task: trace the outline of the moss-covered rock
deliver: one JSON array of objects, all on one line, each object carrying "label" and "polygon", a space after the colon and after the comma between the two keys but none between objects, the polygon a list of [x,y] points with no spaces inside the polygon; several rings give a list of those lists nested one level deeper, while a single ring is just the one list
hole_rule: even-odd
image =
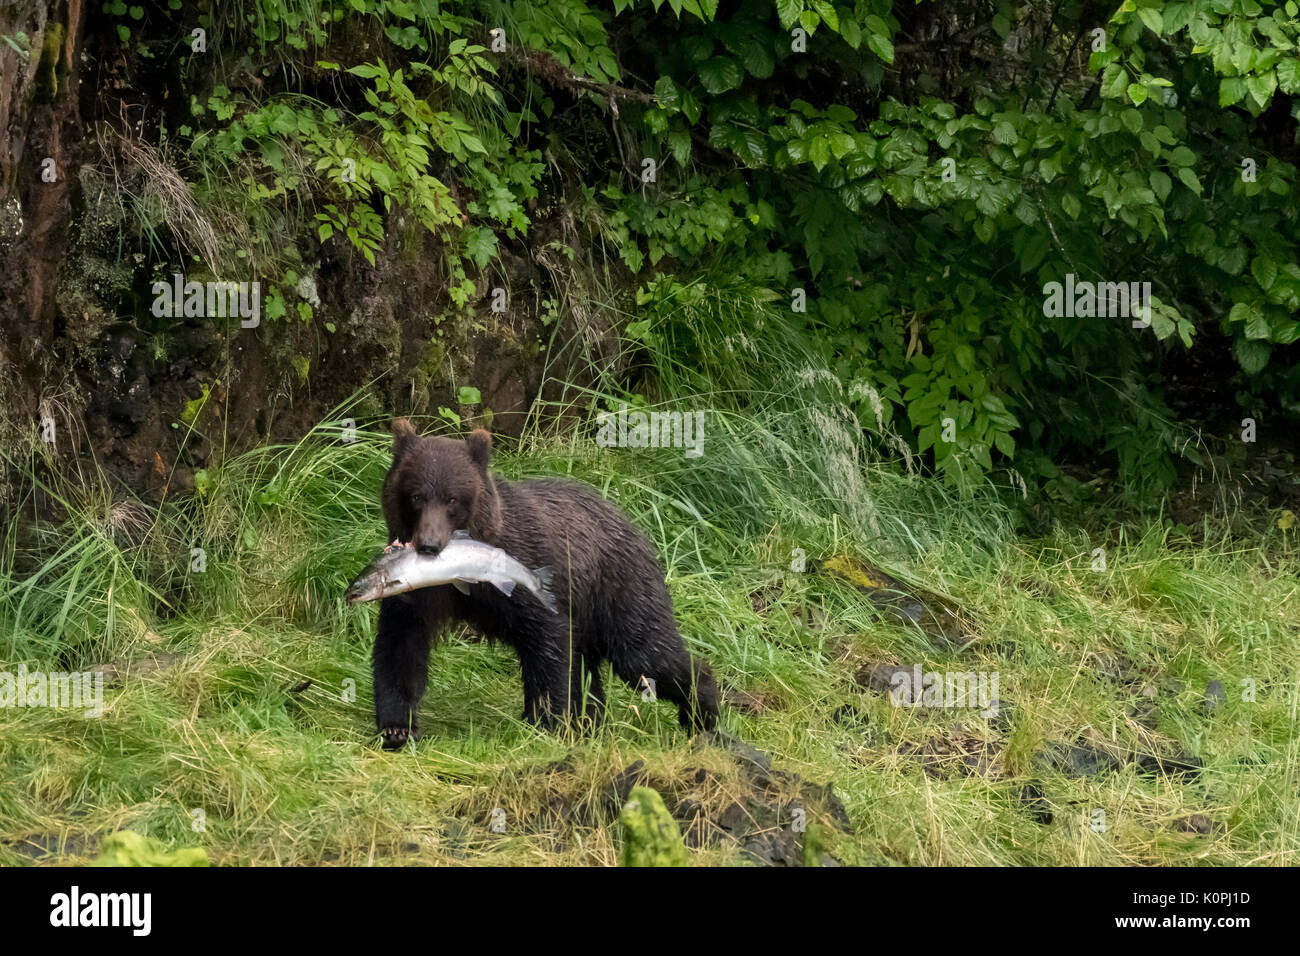
[{"label": "moss-covered rock", "polygon": [[92,862],[93,866],[132,867],[166,867],[209,866],[206,850],[197,847],[183,848],[169,851],[157,841],[129,830],[112,833],[104,840],[99,857]]},{"label": "moss-covered rock", "polygon": [[688,856],[678,824],[671,816],[658,792],[646,787],[634,787],[620,815],[623,843],[620,859],[620,866],[639,867],[675,867],[688,865]]}]

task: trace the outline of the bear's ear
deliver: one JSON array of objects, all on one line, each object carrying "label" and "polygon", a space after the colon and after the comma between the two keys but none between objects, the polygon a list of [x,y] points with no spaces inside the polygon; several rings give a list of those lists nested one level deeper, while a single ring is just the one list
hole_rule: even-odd
[{"label": "bear's ear", "polygon": [[393,454],[394,463],[397,463],[418,440],[418,436],[410,422],[404,418],[399,418],[394,420],[392,427],[394,437]]},{"label": "bear's ear", "polygon": [[465,440],[467,450],[471,459],[481,470],[486,471],[491,451],[492,439],[490,433],[483,429],[476,429]]}]

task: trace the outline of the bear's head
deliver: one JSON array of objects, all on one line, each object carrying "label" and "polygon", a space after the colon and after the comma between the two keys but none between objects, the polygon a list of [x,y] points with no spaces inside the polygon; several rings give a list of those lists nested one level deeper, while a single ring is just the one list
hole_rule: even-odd
[{"label": "bear's head", "polygon": [[464,440],[419,436],[407,420],[398,418],[394,423],[393,463],[384,486],[384,510],[391,529],[401,541],[411,543],[422,553],[436,555],[448,544],[454,531],[465,530],[472,538],[490,543],[495,541],[500,525],[500,504],[495,485],[487,470],[492,441],[487,430],[475,430]]}]

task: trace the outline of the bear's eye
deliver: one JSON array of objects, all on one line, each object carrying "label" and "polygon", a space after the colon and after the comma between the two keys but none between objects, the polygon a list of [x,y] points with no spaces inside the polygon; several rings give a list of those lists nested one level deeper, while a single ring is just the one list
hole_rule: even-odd
[{"label": "bear's eye", "polygon": [[448,498],[447,502],[448,506],[455,506],[459,500],[453,496]]},{"label": "bear's eye", "polygon": [[417,493],[410,496],[410,500],[412,504],[418,507],[423,505],[425,500],[422,494]]}]

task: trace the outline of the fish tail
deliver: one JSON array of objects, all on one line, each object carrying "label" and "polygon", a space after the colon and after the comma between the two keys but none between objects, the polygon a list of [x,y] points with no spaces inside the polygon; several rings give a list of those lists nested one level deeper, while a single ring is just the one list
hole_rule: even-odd
[{"label": "fish tail", "polygon": [[553,613],[557,613],[558,609],[555,596],[552,590],[553,571],[548,565],[534,569],[533,573],[537,580],[538,589],[537,597],[545,607]]}]

